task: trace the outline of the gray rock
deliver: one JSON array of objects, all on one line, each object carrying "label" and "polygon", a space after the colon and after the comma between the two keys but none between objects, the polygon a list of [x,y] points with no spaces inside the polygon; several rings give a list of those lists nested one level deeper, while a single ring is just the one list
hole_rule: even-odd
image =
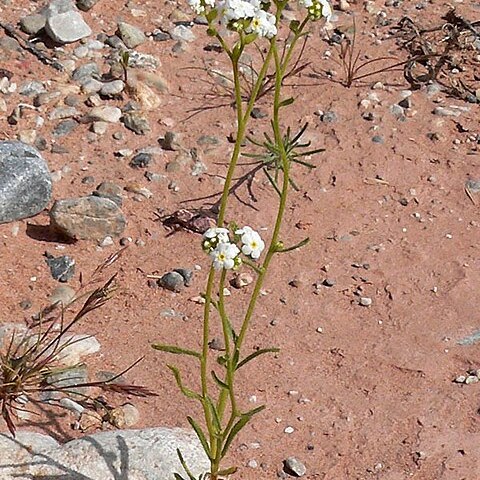
[{"label": "gray rock", "polygon": [[137,68],[153,70],[157,69],[160,65],[160,60],[156,57],[150,54],[142,53],[133,50],[129,52],[129,66],[132,68]]},{"label": "gray rock", "polygon": [[321,116],[321,121],[324,123],[333,123],[337,121],[339,119],[334,111],[326,111],[328,112],[324,112]]},{"label": "gray rock", "polygon": [[128,48],[134,48],[144,43],[147,39],[143,31],[136,27],[132,25],[125,22],[118,22],[118,34],[121,39]]},{"label": "gray rock", "polygon": [[53,135],[57,137],[59,137],[67,135],[71,132],[76,128],[78,124],[76,120],[72,119],[67,119],[62,121],[57,124],[53,131]]},{"label": "gray rock", "polygon": [[118,185],[112,182],[106,181],[99,184],[96,189],[92,194],[93,195],[101,197],[110,199],[120,207],[121,207],[123,202],[122,197],[122,188]]},{"label": "gray rock", "polygon": [[288,457],[284,462],[284,471],[288,474],[296,477],[300,477],[304,476],[306,472],[306,468],[304,464],[294,457]]},{"label": "gray rock", "polygon": [[145,168],[149,166],[151,164],[152,160],[152,155],[149,153],[139,153],[132,157],[132,158],[129,164],[132,168]]},{"label": "gray rock", "polygon": [[191,28],[189,28],[183,25],[178,25],[170,31],[170,35],[172,39],[176,41],[191,42],[195,41],[196,37],[192,31]]},{"label": "gray rock", "polygon": [[74,299],[76,295],[76,291],[71,287],[67,285],[60,285],[55,289],[49,297],[49,301],[53,304],[59,302],[66,306]]},{"label": "gray rock", "polygon": [[75,239],[90,239],[101,240],[107,236],[118,237],[123,233],[126,225],[126,220],[121,210],[112,200],[105,198],[93,196],[75,198],[56,201],[50,212],[50,220],[52,226],[70,238]]},{"label": "gray rock", "polygon": [[88,113],[87,120],[94,121],[102,121],[110,123],[115,123],[119,122],[122,116],[122,112],[118,107],[108,106],[101,106],[95,107]]},{"label": "gray rock", "polygon": [[157,281],[158,285],[164,288],[174,292],[179,292],[185,287],[185,282],[184,278],[181,274],[176,271],[172,271],[165,274]]},{"label": "gray rock", "polygon": [[34,13],[23,17],[20,21],[21,30],[30,35],[34,35],[44,28],[46,23],[46,17],[40,13]]},{"label": "gray rock", "polygon": [[104,86],[104,84],[100,81],[96,79],[92,78],[87,78],[89,79],[85,79],[85,81],[81,82],[82,86],[82,92],[88,95],[91,95],[100,92]]},{"label": "gray rock", "polygon": [[36,80],[32,80],[24,83],[20,85],[19,90],[18,89],[19,94],[26,96],[33,97],[40,94],[45,92],[46,91],[45,87],[42,82]]},{"label": "gray rock", "polygon": [[[73,347],[77,348],[75,343],[68,346],[61,352],[62,358],[62,364],[74,367],[73,368],[63,369],[55,373],[53,373],[46,378],[46,383],[51,386],[59,388],[68,387],[69,394],[87,395],[88,391],[88,387],[80,387],[79,385],[88,381],[88,374],[86,364],[77,365],[81,359],[79,355],[74,357],[72,362],[63,362],[63,360],[69,355],[65,355],[67,350]],[[64,394],[57,391],[44,391],[40,396],[43,401],[54,399],[58,399],[64,396]],[[79,349],[81,346],[83,340],[78,342]],[[69,339],[76,340],[72,335]],[[74,397],[76,395],[70,395]]]},{"label": "gray rock", "polygon": [[0,142],[0,224],[34,216],[46,207],[51,197],[52,183],[48,166],[37,150],[31,146],[15,141]]},{"label": "gray rock", "polygon": [[64,255],[59,257],[55,257],[47,252],[45,254],[46,262],[50,269],[52,277],[56,280],[62,282],[66,282],[74,276],[75,272],[75,260],[68,256]]},{"label": "gray rock", "polygon": [[48,15],[45,27],[45,31],[51,39],[60,44],[66,44],[75,42],[92,34],[92,30],[88,26],[79,12],[71,10],[61,13],[52,14]]},{"label": "gray rock", "polygon": [[196,436],[193,432],[184,429],[159,427],[140,430],[120,430],[101,432],[71,441],[63,445],[59,445],[50,437],[35,433],[18,432],[16,440],[5,434],[0,434],[0,470],[5,478],[64,478],[70,480],[112,480],[123,478],[130,480],[165,480],[173,478],[176,472],[186,478],[186,474],[180,463],[176,451],[180,450],[188,466],[196,478],[208,471],[209,462]]},{"label": "gray rock", "polygon": [[100,0],[77,0],[76,4],[79,9],[83,11],[87,11],[94,7],[99,1]]},{"label": "gray rock", "polygon": [[99,67],[96,63],[92,62],[80,66],[73,71],[72,76],[73,80],[81,83],[87,79],[92,78],[100,78],[100,71]]},{"label": "gray rock", "polygon": [[447,116],[453,117],[457,117],[461,115],[461,112],[457,110],[453,110],[439,106],[433,110],[433,114],[439,116],[444,116],[449,117]]},{"label": "gray rock", "polygon": [[121,80],[116,80],[103,84],[101,90],[100,89],[100,94],[106,96],[110,96],[119,95],[124,90],[125,86],[124,82]]},{"label": "gray rock", "polygon": [[63,106],[65,107],[57,107],[50,112],[49,117],[48,115],[49,120],[60,120],[69,118],[74,117],[79,113],[77,109],[74,107]]},{"label": "gray rock", "polygon": [[139,135],[144,135],[150,132],[151,130],[148,120],[141,112],[136,111],[132,111],[125,114],[123,118],[123,122],[126,128],[130,130]]},{"label": "gray rock", "polygon": [[191,284],[193,277],[193,270],[186,268],[178,268],[173,270],[176,272],[180,274],[183,278],[185,286],[189,287]]}]

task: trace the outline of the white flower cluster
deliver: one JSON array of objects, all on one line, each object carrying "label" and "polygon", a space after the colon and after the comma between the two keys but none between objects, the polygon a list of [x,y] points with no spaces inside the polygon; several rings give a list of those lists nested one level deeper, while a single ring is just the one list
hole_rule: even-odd
[{"label": "white flower cluster", "polygon": [[308,12],[311,19],[313,20],[317,20],[324,16],[328,21],[332,15],[332,9],[328,0],[299,0],[300,5],[306,8]]},{"label": "white flower cluster", "polygon": [[[270,4],[269,0],[188,0],[189,5],[197,14],[206,16],[210,26],[214,26],[213,23],[217,22],[221,25],[238,32],[242,31],[248,34],[255,34],[260,37],[271,38],[277,34],[276,16],[268,11]],[[329,19],[332,14],[332,9],[328,0],[299,0],[300,5],[307,9],[309,17],[313,20],[317,20],[323,17]]]},{"label": "white flower cluster", "polygon": [[260,256],[265,247],[265,245],[259,234],[248,225],[242,228],[235,230],[235,239],[241,244],[239,248],[235,243],[230,240],[229,229],[217,227],[210,228],[203,234],[203,248],[209,255],[212,260],[214,269],[216,270],[237,268],[241,263],[240,252],[256,261]]},{"label": "white flower cluster", "polygon": [[198,14],[207,15],[214,11],[213,17],[220,25],[225,26],[234,31],[243,31],[248,34],[253,33],[261,37],[271,38],[277,34],[276,19],[274,15],[268,12],[268,3],[260,0],[188,0],[189,6]]}]

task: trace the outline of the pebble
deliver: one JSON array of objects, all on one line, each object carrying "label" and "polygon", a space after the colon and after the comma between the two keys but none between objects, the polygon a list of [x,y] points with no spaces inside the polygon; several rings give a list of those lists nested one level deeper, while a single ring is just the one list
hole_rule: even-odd
[{"label": "pebble", "polygon": [[20,26],[22,30],[26,33],[30,35],[36,35],[41,30],[45,27],[46,19],[45,15],[38,13],[34,13],[24,17],[20,19]]},{"label": "pebble", "polygon": [[117,204],[111,200],[107,198],[92,196],[85,197],[57,200],[50,211],[50,218],[51,226],[74,240],[81,239],[92,239],[99,240],[103,239],[107,236],[118,237],[123,233],[126,225],[126,219]]},{"label": "pebble", "polygon": [[40,154],[34,147],[15,141],[0,142],[0,224],[31,217],[42,211],[47,205],[51,199],[52,182],[50,173],[47,164]]},{"label": "pebble", "polygon": [[367,297],[361,297],[359,301],[359,304],[366,307],[371,306],[373,302],[371,298]]},{"label": "pebble", "polygon": [[55,127],[53,131],[53,135],[57,137],[59,137],[67,135],[73,131],[78,125],[77,121],[73,119],[67,119],[58,123]]},{"label": "pebble", "polygon": [[117,206],[121,207],[123,202],[122,197],[122,188],[114,182],[108,181],[104,181],[98,185],[96,190],[91,194],[100,197],[107,198],[114,202]]},{"label": "pebble", "polygon": [[49,297],[49,301],[50,301],[52,305],[59,302],[66,306],[74,299],[76,295],[76,291],[71,287],[67,285],[61,285],[54,289]]},{"label": "pebble", "polygon": [[181,274],[176,271],[172,271],[165,274],[157,281],[158,285],[164,288],[177,293],[181,291],[185,286],[185,282],[184,278]]},{"label": "pebble", "polygon": [[304,464],[299,460],[295,457],[289,457],[283,461],[284,469],[285,473],[295,477],[301,477],[305,475],[307,470]]},{"label": "pebble", "polygon": [[247,272],[243,272],[238,274],[237,274],[232,278],[231,282],[230,282],[232,286],[238,289],[242,288],[251,284],[254,280],[253,276],[249,273]]},{"label": "pebble", "polygon": [[100,121],[112,123],[118,123],[122,117],[122,113],[120,108],[111,106],[99,106],[92,109],[87,116],[87,120],[94,121]]},{"label": "pebble", "polygon": [[74,276],[75,272],[75,260],[72,258],[66,255],[55,257],[47,252],[45,252],[46,262],[50,269],[51,274],[54,279],[61,282],[66,282]]},{"label": "pebble", "polygon": [[143,31],[136,27],[128,23],[124,22],[118,22],[118,29],[117,31],[120,38],[128,48],[134,48],[144,43],[147,39]]},{"label": "pebble", "polygon": [[382,144],[384,143],[384,139],[383,137],[379,135],[376,135],[372,137],[372,142],[378,144]]},{"label": "pebble", "polygon": [[131,168],[145,168],[149,166],[152,162],[153,157],[151,154],[147,153],[137,153],[131,160],[129,164]]},{"label": "pebble", "polygon": [[187,287],[191,286],[191,284],[193,277],[193,270],[186,268],[177,268],[173,271],[179,273],[182,277],[184,281],[185,286]]},{"label": "pebble", "polygon": [[124,91],[125,85],[123,81],[121,80],[113,80],[115,81],[108,82],[103,84],[100,90],[100,94],[106,96],[113,96],[118,95]]},{"label": "pebble", "polygon": [[433,114],[439,116],[446,116],[457,117],[461,115],[461,112],[457,110],[448,109],[440,106],[438,107],[437,107],[433,110]]},{"label": "pebble", "polygon": [[289,434],[290,434],[294,433],[295,429],[293,427],[289,426],[288,426],[284,429],[284,433]]},{"label": "pebble", "polygon": [[467,384],[471,384],[479,382],[480,379],[475,375],[470,375],[465,379],[464,383]]},{"label": "pebble", "polygon": [[124,115],[123,120],[125,127],[139,135],[144,135],[150,132],[151,128],[147,118],[143,114],[139,112],[133,111],[134,112],[129,112]]},{"label": "pebble", "polygon": [[19,94],[24,96],[33,97],[46,92],[45,86],[42,82],[35,80],[26,82],[19,86],[18,91]]},{"label": "pebble", "polygon": [[109,123],[100,121],[92,122],[91,131],[94,133],[101,136],[105,134],[108,130]]},{"label": "pebble", "polygon": [[72,79],[77,82],[82,83],[87,80],[91,78],[96,78],[96,79],[100,78],[100,70],[98,64],[91,62],[78,67],[74,70],[72,74]]},{"label": "pebble", "polygon": [[331,111],[327,111],[322,114],[320,118],[323,123],[333,123],[337,121],[339,119],[338,118],[335,112]]},{"label": "pebble", "polygon": [[77,0],[76,3],[77,7],[81,10],[83,11],[87,11],[94,7],[99,1],[100,0]]},{"label": "pebble", "polygon": [[196,36],[194,34],[191,29],[183,25],[178,25],[170,31],[170,35],[173,40],[178,41],[188,42],[192,42],[196,40]]}]

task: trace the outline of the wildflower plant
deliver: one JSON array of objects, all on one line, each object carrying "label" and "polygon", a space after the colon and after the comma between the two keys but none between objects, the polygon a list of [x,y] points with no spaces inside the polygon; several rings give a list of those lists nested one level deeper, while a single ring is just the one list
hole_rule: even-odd
[{"label": "wildflower plant", "polygon": [[[202,346],[200,351],[164,344],[153,344],[154,348],[161,351],[193,357],[199,364],[200,387],[195,391],[184,384],[180,369],[168,364],[182,393],[187,397],[201,403],[204,421],[200,422],[188,415],[187,419],[197,435],[210,461],[210,471],[200,478],[219,480],[235,472],[237,467],[224,467],[224,460],[235,437],[264,406],[245,411],[239,402],[235,378],[239,369],[262,354],[279,351],[275,348],[264,348],[247,355],[242,351],[265,278],[273,257],[278,253],[288,252],[306,245],[308,238],[292,246],[285,246],[280,237],[289,190],[292,185],[290,171],[293,164],[311,166],[300,157],[320,151],[303,152],[302,148],[309,145],[298,142],[305,128],[292,137],[290,130],[283,134],[280,125],[280,112],[294,102],[294,98],[282,98],[282,84],[289,72],[289,66],[300,39],[306,36],[309,23],[331,16],[332,10],[327,0],[299,0],[302,19],[289,21],[287,40],[281,38],[281,18],[289,0],[187,0],[195,13],[204,16],[208,23],[208,34],[217,39],[230,61],[234,82],[237,123],[236,140],[230,161],[220,202],[216,227],[210,228],[203,234],[202,247],[211,261],[204,297]],[[272,133],[266,136],[267,143],[256,143],[266,151],[256,157],[265,165],[264,171],[274,167],[276,175],[270,180],[278,195],[277,214],[267,243],[253,227],[225,223],[229,196],[251,113],[259,97],[267,75],[273,75],[274,79],[271,120]],[[243,314],[230,312],[225,300],[225,287],[229,270],[251,268],[257,275],[250,298]],[[266,46],[266,53],[247,100],[242,97],[243,90],[241,67],[241,55],[256,41]],[[210,334],[218,324],[223,334],[225,349],[217,358],[215,368],[209,353]],[[177,452],[187,477],[175,473],[175,480],[196,480],[182,456],[181,451]]]}]

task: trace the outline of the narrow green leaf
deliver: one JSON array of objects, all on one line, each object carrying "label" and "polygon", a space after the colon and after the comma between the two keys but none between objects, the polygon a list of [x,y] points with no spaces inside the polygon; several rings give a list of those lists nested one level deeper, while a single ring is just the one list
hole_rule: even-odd
[{"label": "narrow green leaf", "polygon": [[212,456],[211,455],[211,451],[204,433],[200,426],[198,425],[192,417],[188,416],[187,415],[187,419],[190,424],[194,430],[201,443],[204,450],[209,459],[213,460]]},{"label": "narrow green leaf", "polygon": [[152,344],[152,347],[157,350],[169,353],[176,354],[193,356],[199,359],[201,358],[201,354],[198,352],[192,350],[186,349],[180,347],[168,345],[158,344]]},{"label": "narrow green leaf", "polygon": [[270,353],[276,353],[280,351],[280,349],[278,348],[267,348],[263,349],[260,349],[254,352],[246,357],[238,364],[236,368],[237,370],[255,358],[263,354]]},{"label": "narrow green leaf", "polygon": [[[195,478],[189,469],[183,457],[179,448],[177,448],[176,451],[179,458],[179,460],[181,464],[188,476],[189,480],[196,480]],[[186,480],[178,474],[175,474],[175,480]]]},{"label": "narrow green leaf", "polygon": [[188,398],[199,400],[201,401],[202,397],[197,393],[191,390],[184,386],[181,377],[179,370],[175,367],[171,365],[167,365],[167,366],[172,372],[173,373],[178,386],[182,393]]},{"label": "narrow green leaf", "polygon": [[208,395],[206,401],[210,411],[211,411],[215,429],[217,434],[219,434],[220,433],[222,429],[221,425],[221,421],[219,417],[217,409],[214,404],[212,400]]},{"label": "narrow green leaf", "polygon": [[265,174],[267,178],[273,187],[277,194],[281,197],[281,192],[277,185],[275,181],[264,167],[263,171]]},{"label": "narrow green leaf", "polygon": [[218,475],[223,476],[231,475],[235,473],[238,469],[238,468],[233,466],[226,469],[224,469],[218,472]]},{"label": "narrow green leaf", "polygon": [[220,388],[227,389],[228,391],[228,385],[221,380],[217,375],[215,371],[213,371],[212,369],[211,374],[214,380]]},{"label": "narrow green leaf", "polygon": [[308,244],[310,240],[309,237],[307,237],[300,242],[290,247],[284,247],[276,249],[276,252],[279,253],[284,253],[292,251],[303,247]]},{"label": "narrow green leaf", "polygon": [[284,107],[290,105],[294,103],[294,98],[292,97],[286,99],[281,101],[279,105],[279,107]]},{"label": "narrow green leaf", "polygon": [[246,413],[241,415],[240,419],[236,422],[230,431],[228,435],[222,450],[221,456],[224,457],[228,451],[229,446],[240,431],[241,431],[250,420],[252,416],[261,411],[265,408],[265,405],[262,405]]}]

